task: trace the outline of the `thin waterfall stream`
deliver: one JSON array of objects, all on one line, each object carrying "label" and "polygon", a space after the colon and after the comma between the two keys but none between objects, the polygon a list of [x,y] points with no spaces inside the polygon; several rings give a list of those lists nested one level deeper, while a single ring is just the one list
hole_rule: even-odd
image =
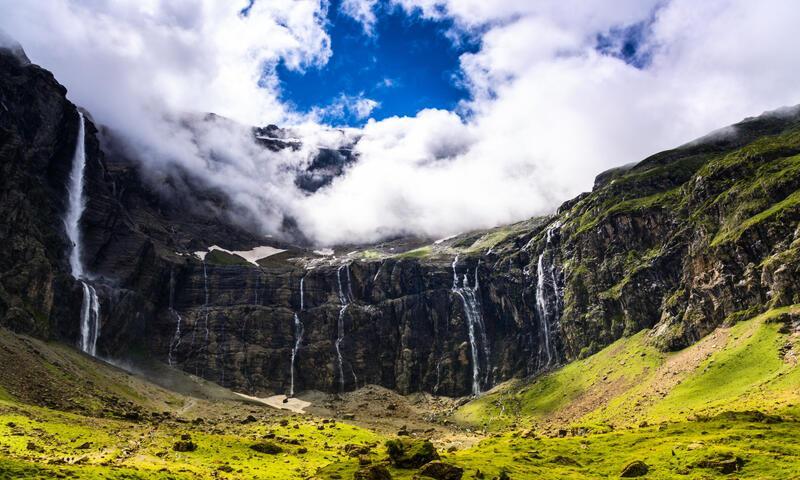
[{"label": "thin waterfall stream", "polygon": [[96,348],[100,330],[100,305],[96,290],[91,284],[82,262],[82,237],[80,229],[80,221],[86,206],[86,201],[84,193],[84,174],[86,162],[85,147],[85,120],[82,112],[78,111],[79,117],[79,127],[68,187],[68,206],[64,221],[67,235],[72,246],[70,251],[69,260],[72,276],[82,284],[83,296],[80,317],[80,349],[89,355],[96,356]]}]

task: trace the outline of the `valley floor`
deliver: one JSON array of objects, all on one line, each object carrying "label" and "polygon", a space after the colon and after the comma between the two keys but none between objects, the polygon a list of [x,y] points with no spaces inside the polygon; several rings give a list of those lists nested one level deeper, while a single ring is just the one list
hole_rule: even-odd
[{"label": "valley floor", "polygon": [[[469,403],[421,394],[404,397],[374,385],[342,396],[308,392],[301,397],[312,404],[299,413],[282,410],[242,398],[212,384],[168,369],[155,367],[146,374],[159,380],[160,386],[67,347],[0,331],[0,437],[0,478],[164,478],[352,479],[363,464],[381,464],[388,458],[384,443],[401,432],[411,438],[431,438],[443,461],[464,468],[464,478],[563,479],[619,478],[626,466],[638,460],[648,465],[646,479],[704,479],[709,478],[800,479],[800,334],[792,321],[800,311],[800,306],[783,308],[719,330],[681,352],[666,354],[650,348],[646,331],[622,340],[596,354],[534,379],[507,382]],[[410,479],[419,471],[388,466],[393,478]]]}]

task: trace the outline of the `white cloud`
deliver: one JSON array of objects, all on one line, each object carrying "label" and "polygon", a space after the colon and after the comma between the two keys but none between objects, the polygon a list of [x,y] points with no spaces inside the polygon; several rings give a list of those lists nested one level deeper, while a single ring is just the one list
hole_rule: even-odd
[{"label": "white cloud", "polygon": [[309,118],[319,121],[324,118],[335,119],[338,121],[346,121],[350,116],[358,120],[366,120],[376,108],[380,107],[380,102],[366,97],[362,91],[357,95],[352,95],[340,94],[331,104],[324,106],[317,106],[312,109]]},{"label": "white cloud", "polygon": [[[712,0],[701,5],[688,0],[665,2],[501,1],[457,0],[449,1],[397,0],[408,11],[415,10],[432,18],[453,17],[459,30],[482,33],[480,51],[462,56],[462,74],[474,97],[461,106],[470,113],[466,124],[460,126],[425,111],[415,117],[368,124],[359,147],[363,160],[323,195],[309,201],[314,211],[306,216],[307,229],[330,242],[402,233],[447,234],[461,230],[492,225],[552,211],[559,202],[590,188],[595,175],[608,168],[639,160],[652,153],[684,143],[714,129],[768,109],[800,102],[800,85],[795,80],[800,58],[793,53],[792,28],[800,19],[800,8],[793,1]],[[651,62],[643,70],[595,51],[597,36],[615,28],[652,20],[646,47],[652,54]],[[438,143],[423,138],[447,137],[461,131],[461,153],[436,162]]]},{"label": "white cloud", "polygon": [[[304,232],[321,244],[372,240],[404,233],[436,236],[508,222],[552,211],[560,202],[590,187],[596,173],[679,144],[752,114],[800,101],[800,57],[794,51],[793,29],[800,21],[800,8],[794,0],[710,0],[700,3],[689,0],[591,0],[393,0],[400,8],[431,18],[453,18],[452,36],[468,35],[481,39],[478,52],[461,56],[461,75],[472,96],[454,112],[426,109],[412,117],[370,120],[362,130],[326,131],[315,122],[322,110],[303,117],[279,101],[279,83],[271,68],[280,60],[297,70],[325,64],[331,54],[323,16],[327,4],[309,0],[256,1],[248,18],[237,15],[242,6],[228,2],[147,0],[28,2],[0,0],[0,26],[23,44],[32,60],[50,69],[70,90],[70,97],[88,108],[99,121],[126,132],[146,163],[159,175],[178,162],[227,192],[241,212],[269,232],[278,230],[283,214],[293,215]],[[248,143],[245,128],[215,121],[197,122],[195,137],[168,120],[185,111],[213,111],[247,124],[290,123],[307,138],[303,151],[265,154]],[[360,160],[331,185],[309,196],[297,192],[291,173],[308,162],[318,144],[337,146],[358,135]],[[644,42],[651,59],[642,70],[595,49],[598,35],[640,22],[646,22]],[[370,29],[380,13],[374,0],[347,0],[341,8]],[[366,119],[377,105],[374,99],[342,96],[332,107]],[[209,151],[223,161],[208,163]]]},{"label": "white cloud", "polygon": [[343,0],[340,6],[340,11],[361,23],[365,31],[368,35],[372,35],[374,26],[377,21],[375,10],[378,4],[378,0]]}]

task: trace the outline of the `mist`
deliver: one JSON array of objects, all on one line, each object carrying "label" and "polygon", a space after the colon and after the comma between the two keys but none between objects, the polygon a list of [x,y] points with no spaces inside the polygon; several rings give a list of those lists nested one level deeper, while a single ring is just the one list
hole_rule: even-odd
[{"label": "mist", "polygon": [[[370,242],[397,235],[440,237],[467,230],[489,227],[551,212],[562,202],[591,187],[595,176],[606,169],[634,162],[765,110],[800,103],[800,57],[794,51],[793,29],[800,21],[800,11],[792,0],[749,1],[737,0],[686,1],[554,2],[451,0],[397,0],[390,3],[414,16],[454,21],[448,36],[455,42],[468,37],[480,40],[479,51],[461,56],[459,78],[470,94],[454,111],[425,109],[413,116],[366,121],[363,127],[340,130],[321,122],[325,108],[338,108],[368,119],[377,102],[359,95],[343,94],[334,105],[302,113],[283,101],[276,67],[280,61],[294,71],[325,67],[332,51],[325,18],[328,3],[320,0],[256,0],[244,15],[248,2],[135,0],[35,2],[0,0],[0,28],[22,45],[31,61],[51,70],[69,90],[69,99],[88,110],[96,121],[122,137],[148,178],[156,179],[186,171],[226,194],[236,215],[265,234],[281,236],[284,218],[292,218],[304,235],[317,245]],[[357,161],[329,185],[309,194],[294,183],[296,173],[306,168],[320,146],[338,148],[356,141]],[[255,145],[249,127],[271,124],[289,128],[303,141],[302,149],[273,152]],[[362,23],[369,36],[381,6],[373,0],[347,0],[342,10]],[[635,39],[635,52],[625,50]]]}]

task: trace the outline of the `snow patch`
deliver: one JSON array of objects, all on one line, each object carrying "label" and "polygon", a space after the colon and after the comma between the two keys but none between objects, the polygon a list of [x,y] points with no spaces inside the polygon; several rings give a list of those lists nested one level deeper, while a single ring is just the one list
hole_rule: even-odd
[{"label": "snow patch", "polygon": [[207,251],[197,251],[193,253],[202,261],[204,261],[207,254],[214,250],[221,251],[230,254],[239,256],[256,266],[259,266],[257,261],[285,251],[284,249],[279,249],[269,246],[260,246],[248,251],[231,251],[213,244]]}]

